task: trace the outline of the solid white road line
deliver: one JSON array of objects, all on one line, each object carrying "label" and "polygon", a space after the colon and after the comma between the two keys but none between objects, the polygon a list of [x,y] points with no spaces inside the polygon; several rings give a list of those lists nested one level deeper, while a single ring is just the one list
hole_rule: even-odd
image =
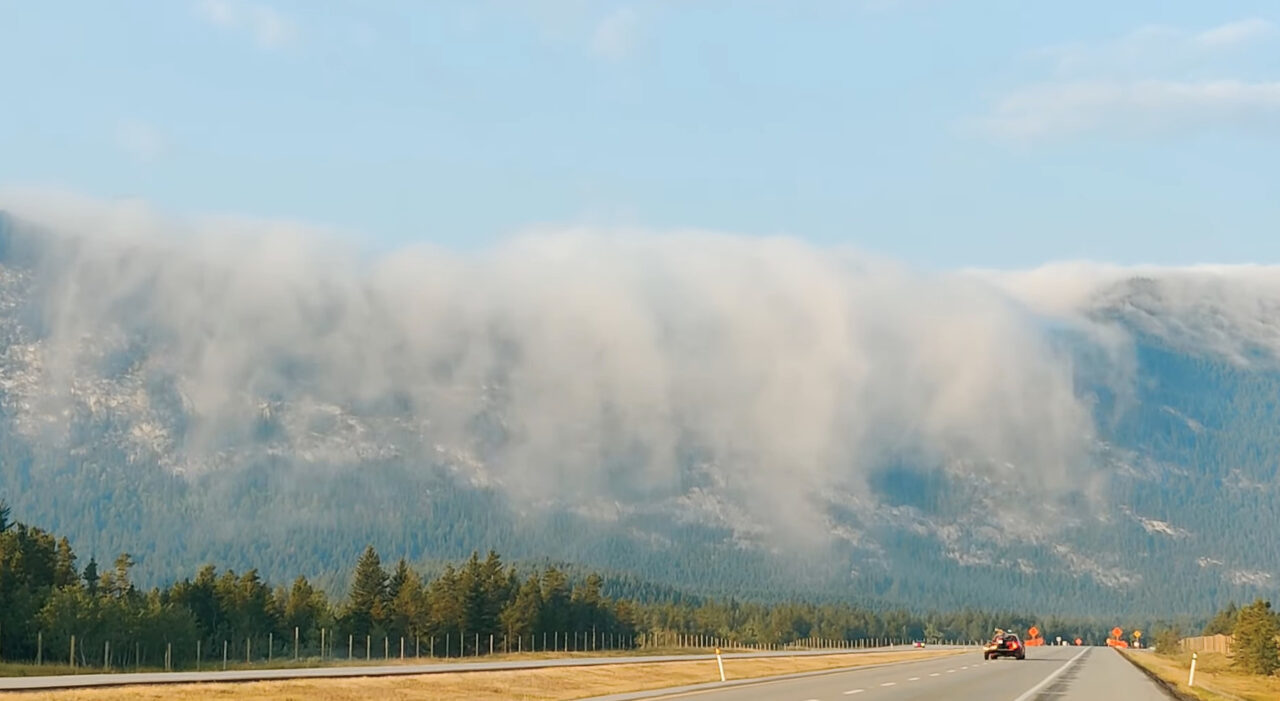
[{"label": "solid white road line", "polygon": [[928,676],[932,677],[936,677],[940,676],[939,673],[932,673]]},{"label": "solid white road line", "polygon": [[1015,699],[1014,701],[1027,701],[1032,698],[1043,688],[1049,684],[1090,650],[1090,647],[1085,647],[1077,654],[1049,675],[1039,683]]},{"label": "solid white road line", "polygon": [[881,684],[882,687],[888,687],[896,685],[896,682],[886,682]]},{"label": "solid white road line", "polygon": [[920,680],[920,677],[911,677],[913,678],[909,678],[908,681],[916,681]]},{"label": "solid white road line", "polygon": [[843,695],[852,695],[862,693],[866,690],[863,689],[854,689],[843,692]]}]

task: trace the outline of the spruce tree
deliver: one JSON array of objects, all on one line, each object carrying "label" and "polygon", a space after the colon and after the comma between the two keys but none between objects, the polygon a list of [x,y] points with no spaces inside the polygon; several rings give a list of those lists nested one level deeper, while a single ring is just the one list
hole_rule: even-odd
[{"label": "spruce tree", "polygon": [[1261,675],[1270,675],[1280,668],[1280,649],[1277,645],[1276,638],[1280,633],[1280,629],[1269,601],[1257,599],[1254,603],[1241,609],[1239,613],[1233,634],[1234,640],[1233,646],[1236,665],[1248,672]]},{"label": "spruce tree", "polygon": [[78,585],[79,579],[75,565],[76,558],[66,537],[63,537],[58,541],[54,575],[54,586],[58,588],[74,587]]},{"label": "spruce tree", "polygon": [[396,599],[405,583],[408,579],[411,572],[404,557],[401,557],[397,563],[396,568],[389,581],[387,598],[390,600]]},{"label": "spruce tree", "polygon": [[385,616],[387,597],[388,575],[382,567],[378,554],[372,545],[368,545],[356,566],[350,599],[344,617],[352,632],[358,635],[368,634],[374,626],[382,623]]},{"label": "spruce tree", "polygon": [[1238,613],[1238,608],[1234,602],[1230,602],[1227,606],[1216,614],[1203,630],[1202,635],[1230,635],[1235,626]]},{"label": "spruce tree", "polygon": [[91,595],[97,595],[100,577],[95,557],[91,557],[83,572],[83,578],[86,589]]},{"label": "spruce tree", "polygon": [[503,628],[510,634],[518,636],[530,635],[537,632],[537,627],[542,614],[542,597],[541,588],[536,577],[532,577],[520,586],[514,598],[502,611],[500,617]]}]

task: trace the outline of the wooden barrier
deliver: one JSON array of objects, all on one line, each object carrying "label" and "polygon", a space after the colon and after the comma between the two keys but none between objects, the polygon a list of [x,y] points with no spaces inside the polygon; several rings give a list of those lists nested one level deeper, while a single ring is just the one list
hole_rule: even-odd
[{"label": "wooden barrier", "polygon": [[1233,636],[1219,634],[1210,636],[1199,636],[1180,639],[1180,649],[1185,652],[1209,652],[1227,654],[1232,654]]}]

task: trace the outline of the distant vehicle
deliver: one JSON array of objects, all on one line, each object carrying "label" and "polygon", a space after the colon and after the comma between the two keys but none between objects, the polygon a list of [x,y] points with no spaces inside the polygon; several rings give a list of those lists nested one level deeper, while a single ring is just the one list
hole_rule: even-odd
[{"label": "distant vehicle", "polygon": [[1025,660],[1025,647],[1017,634],[1013,633],[1001,633],[994,637],[984,648],[984,659],[988,660],[1003,656],[1010,657],[1020,660]]},{"label": "distant vehicle", "polygon": [[918,648],[924,648],[926,644],[922,641],[917,641],[919,640],[913,642],[913,647]]}]

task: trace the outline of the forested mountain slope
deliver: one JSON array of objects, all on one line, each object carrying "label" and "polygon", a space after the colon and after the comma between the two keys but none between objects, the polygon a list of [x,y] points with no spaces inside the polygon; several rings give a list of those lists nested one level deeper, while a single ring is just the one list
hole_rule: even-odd
[{"label": "forested mountain slope", "polygon": [[310,261],[289,235],[226,240],[202,233],[138,235],[159,225],[127,218],[40,221],[0,216],[0,493],[18,517],[66,534],[83,557],[130,552],[142,583],[173,580],[210,561],[234,568],[256,566],[271,580],[307,573],[336,593],[347,585],[343,573],[365,546],[427,564],[494,547],[516,561],[560,560],[695,592],[763,600],[787,597],[952,607],[989,604],[1064,614],[1196,612],[1277,589],[1280,434],[1279,291],[1261,271],[1109,272],[1069,305],[1048,310],[1014,284],[980,275],[940,279],[875,268],[776,242],[615,240],[574,233],[472,260],[443,257],[368,262]]}]

